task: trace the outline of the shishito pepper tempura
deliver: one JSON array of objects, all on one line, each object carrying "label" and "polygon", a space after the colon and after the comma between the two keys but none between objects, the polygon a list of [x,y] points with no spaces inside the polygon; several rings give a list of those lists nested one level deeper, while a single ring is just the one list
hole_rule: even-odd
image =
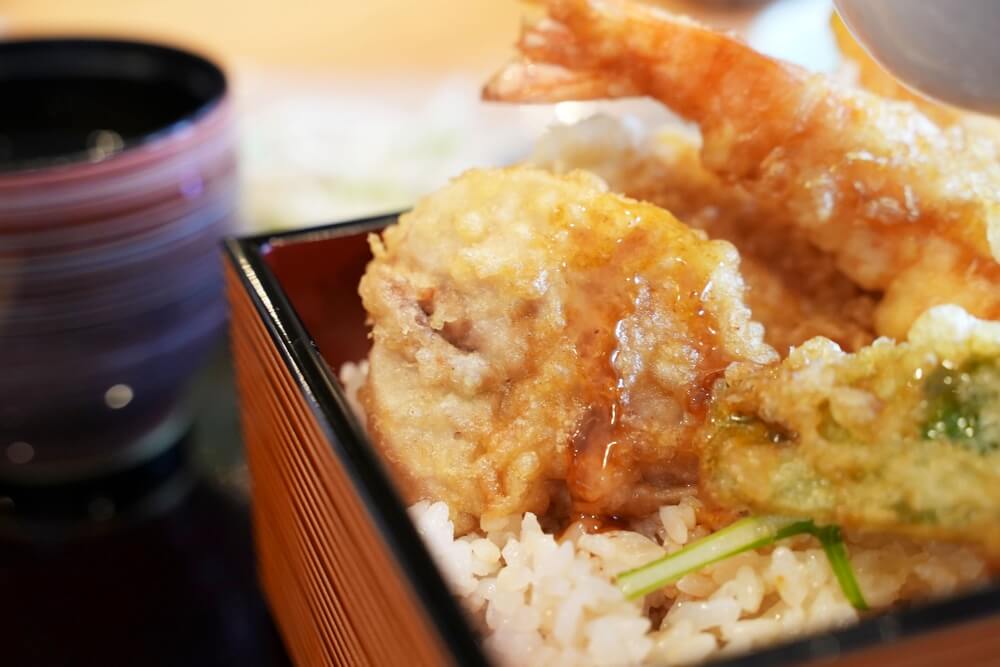
[{"label": "shishito pepper tempura", "polygon": [[756,512],[805,516],[828,523],[927,538],[960,540],[979,545],[998,559],[1000,553],[1000,323],[976,320],[955,306],[937,306],[917,321],[904,344],[881,340],[853,355],[846,354],[829,341],[817,338],[797,349],[779,365],[765,368],[731,365],[714,401],[702,464],[702,483],[716,501],[731,506],[743,505]]}]

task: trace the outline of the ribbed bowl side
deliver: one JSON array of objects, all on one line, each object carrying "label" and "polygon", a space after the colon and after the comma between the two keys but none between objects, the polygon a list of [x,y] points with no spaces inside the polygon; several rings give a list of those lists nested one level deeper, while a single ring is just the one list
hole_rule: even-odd
[{"label": "ribbed bowl side", "polygon": [[231,308],[232,347],[241,407],[241,422],[253,487],[253,516],[261,579],[266,594],[293,659],[300,665],[440,665],[450,661],[424,611],[388,549],[300,389],[273,342],[237,272],[227,264],[226,279]]}]

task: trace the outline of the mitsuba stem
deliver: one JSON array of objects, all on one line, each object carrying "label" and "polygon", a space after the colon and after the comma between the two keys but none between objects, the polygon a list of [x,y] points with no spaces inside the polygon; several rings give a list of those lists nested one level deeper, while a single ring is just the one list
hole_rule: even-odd
[{"label": "mitsuba stem", "polygon": [[640,567],[621,573],[617,578],[618,585],[628,599],[636,599],[676,581],[685,575],[740,553],[772,544],[782,539],[800,534],[814,535],[821,543],[840,586],[849,602],[858,610],[867,610],[868,608],[852,570],[839,527],[835,526],[817,527],[813,521],[783,517],[760,516],[741,519],[723,529],[690,544],[678,551]]}]

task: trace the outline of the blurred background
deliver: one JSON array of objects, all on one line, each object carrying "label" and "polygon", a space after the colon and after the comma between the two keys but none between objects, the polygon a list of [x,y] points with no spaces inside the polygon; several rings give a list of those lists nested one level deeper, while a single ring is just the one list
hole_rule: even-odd
[{"label": "blurred background", "polygon": [[[486,76],[509,56],[526,6],[512,0],[368,0],[364,2],[293,0],[272,2],[233,0],[0,0],[0,31],[13,35],[65,33],[146,38],[184,46],[223,62],[233,80],[239,112],[244,211],[247,229],[291,227],[401,208],[467,167],[510,162],[526,155],[532,140],[550,124],[575,121],[594,112],[595,105],[566,104],[561,109],[493,107],[478,102],[478,89]],[[831,0],[656,0],[656,4],[744,34],[754,46],[822,71],[834,68],[837,57],[828,28]]]}]

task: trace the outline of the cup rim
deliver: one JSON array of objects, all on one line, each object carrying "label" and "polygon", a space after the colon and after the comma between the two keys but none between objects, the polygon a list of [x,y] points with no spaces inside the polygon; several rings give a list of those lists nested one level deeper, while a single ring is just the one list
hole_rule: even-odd
[{"label": "cup rim", "polygon": [[[208,57],[189,49],[153,41],[103,37],[67,36],[63,37],[16,37],[0,42],[0,82],[16,78],[29,78],[34,74],[44,75],[47,64],[56,61],[60,75],[83,78],[98,76],[127,79],[131,69],[133,79],[142,79],[141,68],[153,65],[160,71],[175,69],[178,73],[178,81],[189,87],[199,102],[194,109],[137,136],[124,140],[120,149],[108,155],[97,157],[85,150],[50,156],[24,159],[0,160],[0,178],[107,163],[169,138],[200,122],[220,107],[229,96],[230,85],[224,69]],[[102,56],[101,62],[106,68],[84,62],[83,58],[69,58],[70,54],[88,54]],[[20,56],[15,64],[11,59],[14,55]],[[209,91],[198,90],[198,84]],[[17,69],[27,62],[27,68]],[[199,77],[197,83],[191,77]]]}]

